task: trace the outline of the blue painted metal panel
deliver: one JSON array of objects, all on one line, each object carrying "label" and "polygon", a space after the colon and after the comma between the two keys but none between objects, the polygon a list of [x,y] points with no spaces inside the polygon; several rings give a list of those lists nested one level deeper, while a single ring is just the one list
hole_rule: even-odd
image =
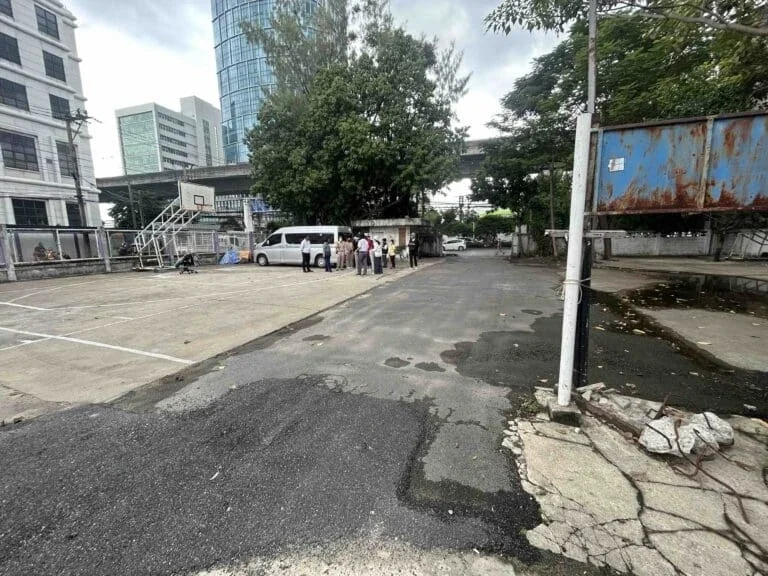
[{"label": "blue painted metal panel", "polygon": [[674,125],[630,128],[616,130],[604,129],[601,145],[601,160],[598,196],[598,212],[611,213],[625,213],[690,210],[696,207],[696,200],[700,189],[706,140],[706,121]]},{"label": "blue painted metal panel", "polygon": [[712,119],[691,119],[661,124],[611,128],[604,128],[598,139],[598,165],[595,179],[597,212],[607,214],[731,210],[768,210],[768,114],[746,114],[742,116],[724,117]]},{"label": "blue painted metal panel", "polygon": [[707,181],[707,192],[704,204],[705,208],[712,210],[743,209],[743,208],[768,210],[768,115],[737,118],[726,118],[714,120],[709,177]]}]

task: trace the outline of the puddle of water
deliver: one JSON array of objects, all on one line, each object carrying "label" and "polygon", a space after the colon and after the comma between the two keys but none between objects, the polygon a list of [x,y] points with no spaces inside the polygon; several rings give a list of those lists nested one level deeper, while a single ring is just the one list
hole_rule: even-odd
[{"label": "puddle of water", "polygon": [[739,277],[705,276],[691,275],[672,279],[666,282],[662,282],[653,287],[629,292],[624,299],[637,307],[654,308],[700,309],[730,313],[742,313],[768,319],[768,281]]},{"label": "puddle of water", "polygon": [[402,368],[411,364],[409,362],[397,357],[393,357],[386,360],[384,363],[386,366],[394,368]]}]

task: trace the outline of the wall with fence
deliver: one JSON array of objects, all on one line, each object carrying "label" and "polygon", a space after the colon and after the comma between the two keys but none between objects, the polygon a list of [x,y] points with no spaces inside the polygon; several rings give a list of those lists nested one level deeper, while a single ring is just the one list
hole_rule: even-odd
[{"label": "wall with fence", "polygon": [[[21,228],[0,226],[0,282],[128,271],[139,263],[133,244],[138,230],[51,228]],[[220,233],[214,230],[191,230],[178,233],[170,242],[165,264],[172,264],[181,255],[194,252],[202,265],[216,264],[220,256],[232,247],[241,253],[252,250],[252,236],[245,232]]]}]

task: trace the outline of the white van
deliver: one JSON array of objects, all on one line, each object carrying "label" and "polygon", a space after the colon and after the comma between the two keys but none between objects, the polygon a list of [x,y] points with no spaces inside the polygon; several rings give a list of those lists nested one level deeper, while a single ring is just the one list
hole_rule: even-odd
[{"label": "white van", "polygon": [[254,249],[254,261],[261,266],[277,264],[302,265],[302,259],[300,245],[305,236],[309,237],[311,244],[311,251],[310,262],[317,267],[323,268],[325,264],[322,248],[326,238],[331,245],[331,264],[336,264],[335,244],[341,236],[352,236],[351,228],[335,226],[297,226],[278,229]]}]

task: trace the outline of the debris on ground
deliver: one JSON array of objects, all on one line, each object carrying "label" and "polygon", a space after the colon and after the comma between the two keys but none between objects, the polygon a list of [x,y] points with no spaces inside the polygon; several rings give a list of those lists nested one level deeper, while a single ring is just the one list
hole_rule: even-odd
[{"label": "debris on ground", "polygon": [[579,429],[553,421],[546,410],[557,398],[554,389],[539,387],[534,392],[541,409],[509,422],[503,436],[503,450],[513,458],[524,490],[533,496],[541,508],[542,523],[525,534],[532,546],[589,564],[639,576],[673,576],[677,574],[702,574],[703,565],[712,576],[754,576],[768,573],[768,423],[761,419],[735,415],[723,418],[709,411],[698,414],[683,412],[666,404],[623,395],[600,382],[574,390],[574,398],[583,412]]}]

